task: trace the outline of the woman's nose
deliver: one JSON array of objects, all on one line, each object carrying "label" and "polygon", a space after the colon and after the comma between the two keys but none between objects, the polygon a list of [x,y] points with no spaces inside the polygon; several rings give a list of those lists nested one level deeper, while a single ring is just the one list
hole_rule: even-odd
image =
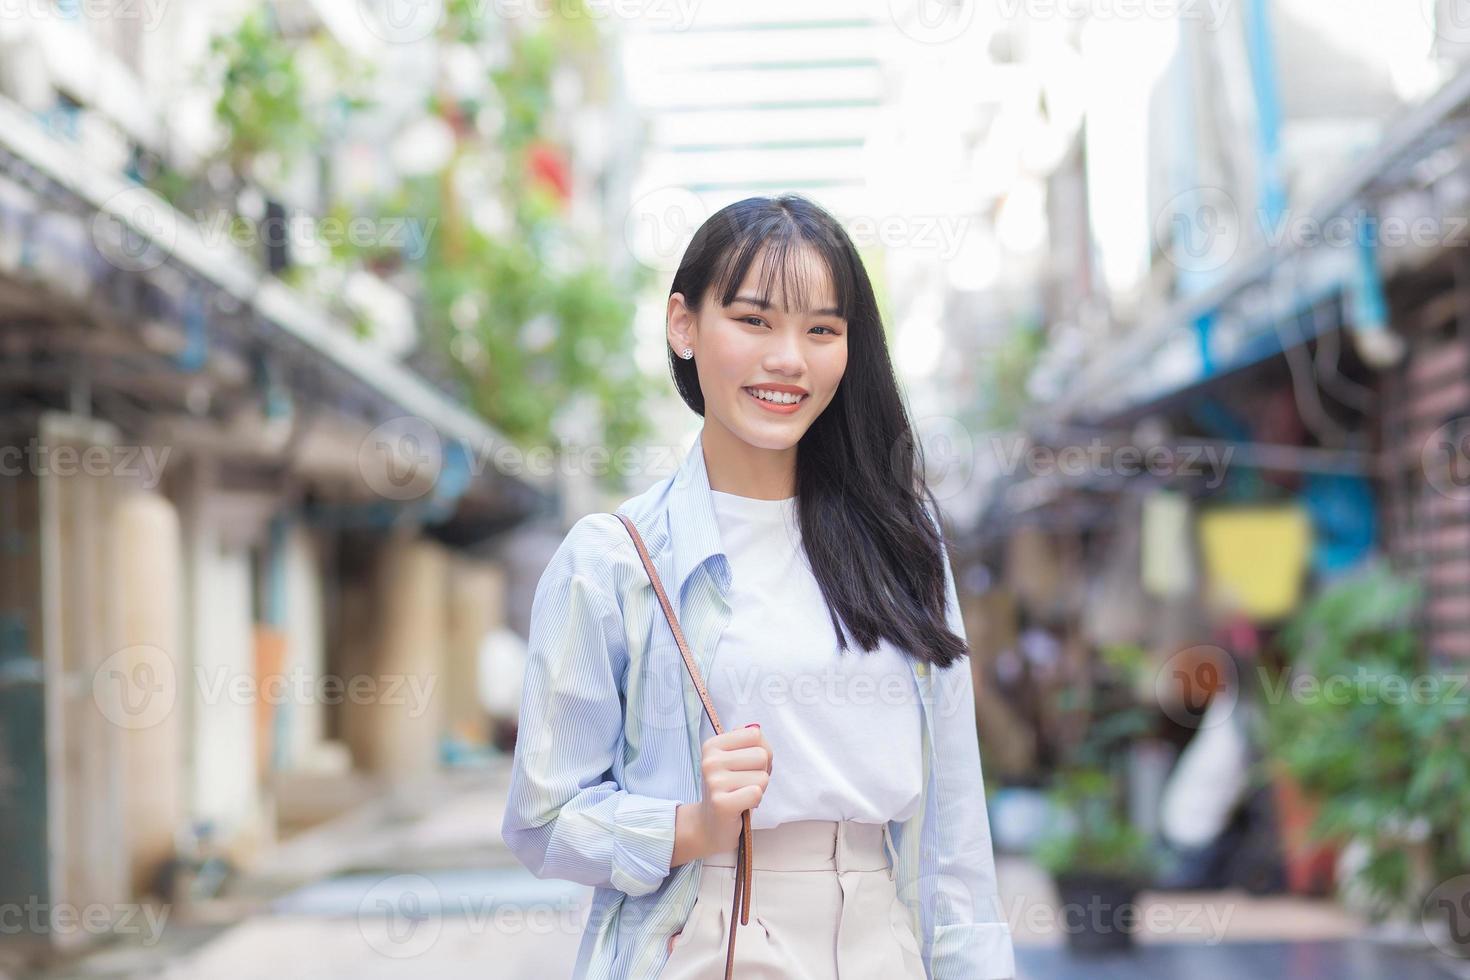
[{"label": "woman's nose", "polygon": [[793,376],[800,375],[804,368],[804,361],[798,340],[784,337],[774,337],[771,341],[771,347],[765,352],[764,365],[767,370]]}]

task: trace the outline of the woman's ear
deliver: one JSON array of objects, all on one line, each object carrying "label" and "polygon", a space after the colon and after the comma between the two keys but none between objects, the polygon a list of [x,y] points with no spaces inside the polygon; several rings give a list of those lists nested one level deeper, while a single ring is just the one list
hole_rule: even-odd
[{"label": "woman's ear", "polygon": [[669,345],[676,353],[681,352],[686,348],[697,348],[697,318],[694,313],[686,304],[683,293],[672,293],[669,299],[666,315],[666,334]]}]

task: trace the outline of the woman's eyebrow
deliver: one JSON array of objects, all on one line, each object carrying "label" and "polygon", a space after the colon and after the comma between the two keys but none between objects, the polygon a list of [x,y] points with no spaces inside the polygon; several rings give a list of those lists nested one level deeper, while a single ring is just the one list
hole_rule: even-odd
[{"label": "woman's eyebrow", "polygon": [[[732,300],[732,304],[742,302],[755,306],[764,311],[772,308],[771,304],[767,301],[760,298],[738,295]],[[828,307],[810,311],[809,315],[820,316],[842,317],[840,311],[834,307]]]}]

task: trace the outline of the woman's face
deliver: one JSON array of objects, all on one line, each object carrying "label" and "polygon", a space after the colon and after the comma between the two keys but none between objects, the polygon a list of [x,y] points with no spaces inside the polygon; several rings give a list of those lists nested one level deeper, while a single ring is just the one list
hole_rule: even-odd
[{"label": "woman's face", "polygon": [[790,252],[791,260],[802,264],[793,279],[811,284],[807,290],[810,309],[790,310],[778,275],[774,279],[775,294],[764,304],[759,293],[762,256],[755,259],[731,306],[721,307],[714,289],[708,291],[704,309],[693,317],[680,293],[671,294],[668,313],[668,339],[676,354],[692,347],[707,420],[714,420],[751,446],[781,451],[794,447],[835,395],[847,364],[848,322],[835,314],[835,298],[822,258],[808,247]]}]

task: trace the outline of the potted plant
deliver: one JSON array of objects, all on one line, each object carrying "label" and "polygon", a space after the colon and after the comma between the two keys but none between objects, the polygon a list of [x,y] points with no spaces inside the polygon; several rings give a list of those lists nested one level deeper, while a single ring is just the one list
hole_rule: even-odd
[{"label": "potted plant", "polygon": [[1101,769],[1081,768],[1060,772],[1051,793],[1057,818],[1041,839],[1033,856],[1051,875],[1057,888],[1062,924],[1070,950],[1086,953],[1120,950],[1132,947],[1137,920],[1137,896],[1151,876],[1155,864],[1146,838],[1123,817],[1120,795],[1109,775]]},{"label": "potted plant", "polygon": [[1263,733],[1272,765],[1290,776],[1315,802],[1316,816],[1309,833],[1317,840],[1342,842],[1354,857],[1340,886],[1359,901],[1377,923],[1399,923],[1402,933],[1422,937],[1420,917],[1435,883],[1455,878],[1470,868],[1470,836],[1463,817],[1470,791],[1470,721],[1462,670],[1448,671],[1435,665],[1421,647],[1412,621],[1423,593],[1417,581],[1376,563],[1355,574],[1330,583],[1287,624],[1278,637],[1288,660],[1279,677],[1262,677]]}]

